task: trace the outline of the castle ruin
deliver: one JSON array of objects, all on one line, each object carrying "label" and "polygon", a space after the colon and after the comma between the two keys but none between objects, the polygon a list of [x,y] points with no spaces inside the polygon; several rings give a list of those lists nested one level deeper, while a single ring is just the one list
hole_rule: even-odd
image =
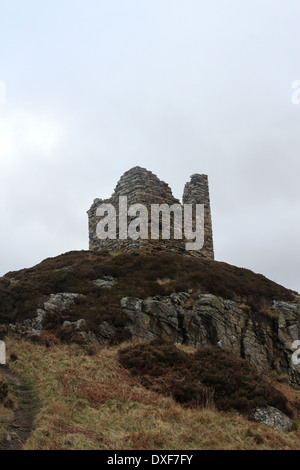
[{"label": "castle ruin", "polygon": [[[206,175],[195,174],[190,177],[190,181],[185,184],[181,206],[179,200],[174,197],[168,184],[162,181],[150,171],[140,167],[136,166],[123,174],[118,183],[112,195],[109,199],[95,199],[92,205],[88,211],[89,231],[89,249],[93,251],[109,251],[116,252],[121,251],[125,252],[138,251],[148,252],[165,251],[176,253],[184,253],[193,256],[199,256],[214,259],[213,241],[211,215],[208,180]],[[128,206],[135,204],[141,204],[148,208],[150,213],[150,206],[154,204],[160,205],[165,204],[171,206],[175,204],[184,209],[184,204],[192,204],[194,208],[196,204],[204,204],[204,244],[200,250],[186,251],[185,246],[186,238],[178,239],[174,236],[174,214],[170,213],[170,218],[171,234],[170,239],[161,239],[160,235],[155,239],[150,238],[146,239],[141,238],[135,239],[119,237],[119,223],[117,222],[116,230],[117,236],[115,239],[106,238],[102,239],[97,236],[97,226],[102,217],[97,214],[97,209],[104,204],[111,204],[115,209],[118,222],[119,219],[119,201],[122,196],[126,196]],[[127,216],[126,224],[134,217]],[[151,221],[149,216],[148,224],[150,233]]]}]

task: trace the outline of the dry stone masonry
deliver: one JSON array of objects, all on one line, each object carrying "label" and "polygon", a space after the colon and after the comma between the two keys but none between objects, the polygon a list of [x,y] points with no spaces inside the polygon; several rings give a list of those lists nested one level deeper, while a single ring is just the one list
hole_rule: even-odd
[{"label": "dry stone masonry", "polygon": [[[191,176],[191,180],[185,184],[182,204],[192,204],[194,209],[196,204],[204,204],[204,246],[198,250],[186,251],[186,241],[183,230],[183,236],[181,240],[174,237],[174,223],[175,215],[171,211],[170,220],[170,239],[162,239],[161,232],[157,235],[157,239],[153,239],[151,220],[151,204],[166,205],[171,206],[175,204],[180,205],[180,201],[174,197],[168,184],[162,181],[150,171],[137,166],[124,173],[120,179],[110,199],[95,199],[88,212],[89,228],[89,249],[93,251],[149,251],[165,251],[177,253],[182,253],[194,256],[202,256],[207,258],[214,259],[213,240],[208,180],[206,175],[195,174]],[[139,238],[135,240],[128,238],[122,239],[119,227],[119,204],[121,196],[127,196],[127,207],[136,204],[141,204],[147,207],[148,213],[148,239]],[[116,239],[102,239],[97,236],[97,224],[102,218],[95,213],[101,204],[112,204],[116,211]],[[129,224],[136,216],[128,216],[126,223]]]}]

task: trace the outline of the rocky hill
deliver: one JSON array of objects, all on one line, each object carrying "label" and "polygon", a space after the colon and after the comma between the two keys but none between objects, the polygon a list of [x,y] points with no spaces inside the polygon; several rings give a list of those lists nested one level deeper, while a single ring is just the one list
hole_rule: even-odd
[{"label": "rocky hill", "polygon": [[[153,436],[146,433],[150,423],[146,418],[140,423],[141,431],[136,435],[133,431],[138,418],[123,410],[124,402],[131,409],[137,409],[139,417],[143,415],[143,407],[148,406],[164,425],[167,418],[169,429],[174,429],[177,445],[188,448],[171,415],[166,418],[163,410],[175,407],[183,425],[188,412],[193,420],[203,420],[209,412],[221,424],[214,428],[217,433],[227,428],[219,446],[229,448],[298,448],[298,437],[300,370],[292,361],[293,343],[300,336],[300,300],[298,294],[252,271],[207,258],[164,252],[133,252],[73,251],[46,260],[30,268],[8,273],[0,279],[0,337],[7,345],[9,369],[30,385],[29,390],[37,396],[41,404],[26,448],[44,449],[115,448],[115,419],[122,420],[122,431],[118,436],[119,448],[159,448],[163,444],[170,449],[170,441],[156,426]],[[108,430],[104,438],[85,421],[82,406],[101,424],[105,416],[111,417],[103,427]],[[8,414],[6,402],[8,390],[4,370],[0,379],[4,393],[0,401],[0,413]],[[274,428],[271,432],[291,434],[283,438],[247,423],[258,421]],[[9,442],[1,439],[1,435],[14,436],[7,427],[3,426],[0,419],[0,447],[11,448]],[[218,443],[204,442],[196,432],[196,447],[218,448]],[[239,433],[229,436],[228,432],[238,422],[242,424]],[[204,423],[202,432],[209,432]],[[161,403],[162,409],[158,410],[156,403]],[[245,440],[240,443],[240,432]],[[69,401],[74,402],[70,411]],[[184,435],[188,434],[188,424]]]},{"label": "rocky hill", "polygon": [[[117,434],[120,448],[171,447],[162,430],[157,431],[158,421],[154,419],[155,434],[148,433],[149,417],[145,419],[138,436],[133,430],[142,415],[145,405],[150,406],[153,414],[160,418],[164,430],[166,419],[180,446],[185,446],[185,439],[174,425],[172,414],[167,416],[163,410],[176,409],[187,436],[191,427],[186,421],[186,408],[192,410],[190,423],[207,418],[203,410],[213,410],[214,419],[220,420],[219,412],[234,413],[246,419],[259,421],[275,428],[277,432],[294,431],[292,438],[278,440],[270,434],[258,433],[243,423],[229,446],[270,448],[276,441],[276,448],[298,448],[297,424],[300,417],[300,403],[297,395],[300,384],[300,368],[293,359],[295,341],[300,340],[300,296],[260,274],[214,260],[214,254],[208,180],[206,175],[193,174],[184,187],[182,204],[174,198],[168,185],[143,167],[134,167],[121,177],[110,199],[95,199],[89,211],[89,251],[73,251],[46,260],[31,268],[8,273],[0,279],[0,339],[7,341],[9,368],[23,376],[19,383],[29,383],[29,392],[37,393],[41,406],[27,448],[114,448]],[[167,213],[171,238],[163,237],[164,216],[158,219],[154,239],[146,237],[124,237],[133,221],[131,210],[125,218],[120,202],[124,200],[139,212],[144,209],[144,230],[152,233],[152,204],[159,206],[167,204],[174,208]],[[182,216],[182,209],[195,205],[203,208],[203,247],[195,250],[186,249],[186,239],[178,237],[177,229],[186,221],[174,213],[175,205]],[[0,379],[0,448],[12,448],[8,442],[1,441],[1,434],[11,437],[10,431],[19,420],[16,411],[10,429],[1,430],[1,413],[6,414],[9,401],[13,404],[6,381],[18,375],[9,375],[3,367]],[[104,226],[103,217],[108,208],[115,214],[113,228],[118,237],[99,237],[98,228]],[[196,447],[215,448],[217,444],[204,443],[197,432]],[[230,429],[237,424],[236,416],[231,414],[226,426]],[[90,413],[95,419],[95,426],[86,423],[84,417]],[[120,423],[120,416],[124,417],[121,434],[117,431],[113,421]],[[125,405],[130,409],[138,409],[137,417],[123,411]],[[213,429],[218,435],[226,420],[222,418],[222,425]],[[227,441],[231,430],[222,441],[221,446]],[[103,426],[104,415],[111,417]],[[93,432],[98,424],[101,432]],[[103,428],[109,430],[103,438]],[[166,402],[159,397],[167,395]]]},{"label": "rocky hill", "polygon": [[0,279],[0,321],[4,332],[8,327],[18,333],[27,335],[42,341],[86,342],[90,344],[115,344],[134,337],[143,340],[158,338],[171,340],[175,343],[197,347],[211,345],[216,345],[246,359],[260,372],[270,373],[296,387],[300,385],[299,367],[292,364],[292,343],[300,337],[300,301],[297,294],[249,270],[204,258],[196,258],[170,253],[121,253],[74,251],[46,260],[31,268],[8,273]]}]

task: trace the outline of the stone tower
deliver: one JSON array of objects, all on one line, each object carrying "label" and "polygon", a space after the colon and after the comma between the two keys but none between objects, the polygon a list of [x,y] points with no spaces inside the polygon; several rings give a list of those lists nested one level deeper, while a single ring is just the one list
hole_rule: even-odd
[{"label": "stone tower", "polygon": [[[89,249],[95,251],[107,250],[112,251],[141,251],[146,252],[163,251],[187,254],[193,256],[201,256],[214,259],[210,206],[209,197],[208,180],[206,175],[192,175],[190,182],[186,183],[183,196],[183,204],[204,204],[204,245],[200,250],[186,251],[184,231],[182,239],[176,239],[174,219],[178,221],[171,210],[170,214],[170,239],[161,239],[161,231],[154,240],[151,222],[151,206],[156,205],[166,205],[175,207],[180,211],[184,209],[179,200],[174,197],[168,184],[162,181],[150,171],[137,166],[124,173],[120,179],[110,199],[95,199],[91,207],[88,211],[89,227]],[[120,200],[126,196],[127,207],[136,204],[141,204],[148,209],[147,230],[149,235],[147,239],[140,238],[136,239],[122,237],[122,233],[120,213]],[[97,234],[97,227],[101,218],[97,213],[98,208],[104,204],[111,205],[115,208],[116,220],[116,236],[114,240],[109,238],[103,239],[99,238]],[[127,226],[135,217],[127,215],[126,220]]]},{"label": "stone tower", "polygon": [[214,259],[213,236],[212,229],[212,225],[210,203],[209,188],[208,179],[207,175],[199,174],[194,174],[190,177],[190,181],[185,184],[183,195],[183,204],[204,204],[204,245],[201,251],[202,256]]}]

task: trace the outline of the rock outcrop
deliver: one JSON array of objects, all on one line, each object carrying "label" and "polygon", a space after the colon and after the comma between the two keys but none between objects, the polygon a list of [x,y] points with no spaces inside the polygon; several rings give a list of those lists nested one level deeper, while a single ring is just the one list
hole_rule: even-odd
[{"label": "rock outcrop", "polygon": [[293,423],[292,419],[288,417],[285,413],[271,406],[269,406],[262,408],[257,408],[254,415],[254,419],[259,422],[268,426],[272,427],[272,428],[282,432],[289,431],[293,427]]},{"label": "rock outcrop", "polygon": [[[135,297],[125,297],[120,300],[121,308],[125,316],[124,330],[134,339],[149,340],[155,338],[170,339],[178,344],[190,345],[196,348],[211,345],[216,345],[246,359],[259,371],[267,374],[272,373],[275,377],[285,381],[296,388],[300,388],[300,365],[293,363],[293,344],[300,336],[300,301],[287,302],[274,300],[269,308],[261,312],[252,310],[250,306],[210,294],[197,294],[182,292],[164,296],[157,296],[143,300]],[[75,293],[52,294],[44,303],[42,308],[36,309],[36,317],[10,326],[15,332],[39,336],[44,328],[45,314],[54,314],[59,319],[69,307],[85,296]],[[105,343],[112,340],[117,332],[116,327],[108,321],[103,321],[99,326],[97,332],[90,331],[86,320],[82,318],[75,321],[63,321],[62,326],[71,328],[79,334],[82,339],[88,343]],[[113,278],[98,280],[103,289],[111,288]]]},{"label": "rock outcrop", "polygon": [[300,366],[292,364],[292,343],[300,337],[300,302],[284,302],[274,301],[271,308],[264,313],[252,312],[249,306],[209,294],[203,295],[194,295],[190,293],[178,293],[163,297],[156,297],[145,300],[129,297],[122,298],[121,305],[127,317],[127,328],[131,333],[133,337],[148,340],[156,337],[171,339],[176,343],[190,345],[197,347],[209,345],[218,345],[229,350],[253,364],[257,370],[267,373],[273,372],[276,376],[286,380],[293,386],[300,386]]}]

